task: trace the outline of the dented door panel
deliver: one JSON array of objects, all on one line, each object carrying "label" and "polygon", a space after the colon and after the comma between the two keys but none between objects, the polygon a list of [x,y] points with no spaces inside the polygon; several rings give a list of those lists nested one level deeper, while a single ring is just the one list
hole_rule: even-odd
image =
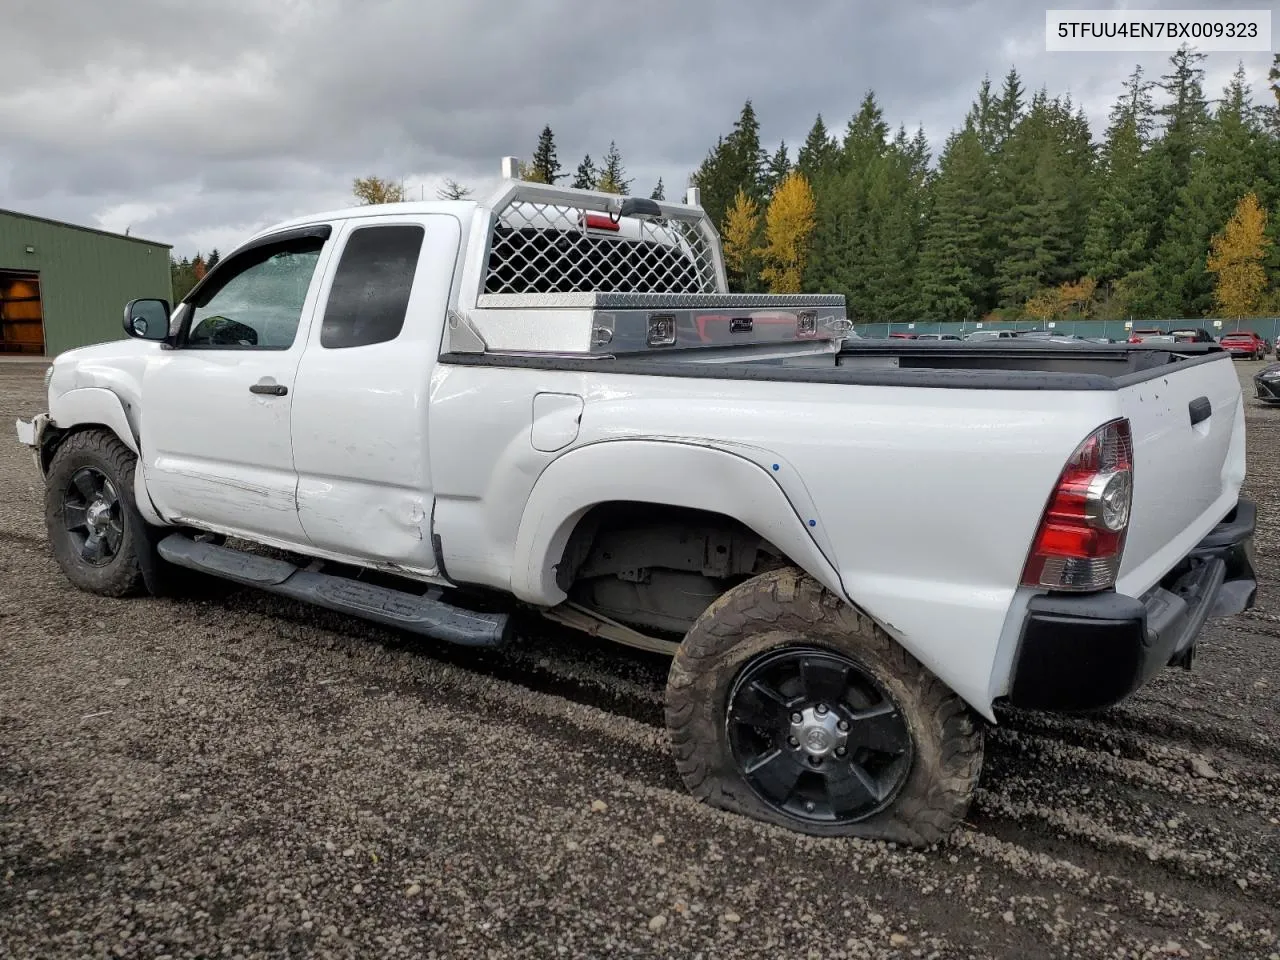
[{"label": "dented door panel", "polygon": [[[303,528],[315,546],[359,559],[427,575],[437,568],[431,533],[433,499],[428,424],[430,373],[438,352],[462,235],[461,225],[453,215],[372,216],[347,223],[334,251],[335,266],[326,278],[309,344],[298,373],[292,425],[293,452],[298,473],[298,512]],[[349,293],[356,280],[343,273],[343,258],[358,231],[397,227],[421,227],[421,247],[408,289],[403,324],[390,339],[361,344],[372,336],[360,328],[340,335],[331,323],[329,345],[325,345],[325,316],[332,311],[361,312]],[[369,317],[386,306],[380,299],[394,279],[372,276],[366,294],[357,289],[354,297],[369,296]],[[369,268],[371,272],[397,268],[374,255]]]}]

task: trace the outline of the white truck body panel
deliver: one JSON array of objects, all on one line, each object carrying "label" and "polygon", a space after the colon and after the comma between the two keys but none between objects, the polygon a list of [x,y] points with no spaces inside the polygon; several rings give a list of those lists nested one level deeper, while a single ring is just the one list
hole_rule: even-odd
[{"label": "white truck body panel", "polygon": [[[305,296],[295,339],[283,349],[176,349],[132,341],[72,352],[58,359],[49,395],[53,420],[60,429],[93,422],[138,431],[143,496],[164,520],[439,582],[492,587],[549,607],[565,599],[553,572],[574,522],[596,503],[619,500],[701,508],[738,519],[870,616],[974,708],[992,719],[991,701],[1005,692],[1022,609],[1034,591],[1020,586],[1020,575],[1048,497],[1069,455],[1101,423],[1128,416],[1136,450],[1134,504],[1118,589],[1136,597],[1157,582],[1233,505],[1244,479],[1241,393],[1229,360],[1175,365],[1157,377],[1109,389],[1020,389],[984,385],[918,386],[911,371],[897,380],[828,382],[738,376],[735,363],[691,377],[657,366],[652,374],[559,366],[547,354],[593,351],[597,312],[572,305],[531,308],[480,306],[492,211],[463,202],[362,208],[283,224],[332,224]],[[328,296],[344,246],[354,229],[389,224],[420,224],[426,234],[402,330],[390,341],[336,351],[319,342]],[[542,355],[530,365],[445,362],[459,314],[478,330],[486,351]],[[131,415],[126,423],[60,401],[85,388],[112,392]],[[834,370],[838,342],[814,342],[803,359]],[[1193,429],[1187,422],[1188,401],[1208,396],[1214,414]],[[264,378],[288,389],[282,397],[247,392]],[[895,357],[865,367],[890,379],[899,373]],[[723,288],[723,267],[715,246],[714,277]],[[537,187],[536,197],[581,193]]]}]

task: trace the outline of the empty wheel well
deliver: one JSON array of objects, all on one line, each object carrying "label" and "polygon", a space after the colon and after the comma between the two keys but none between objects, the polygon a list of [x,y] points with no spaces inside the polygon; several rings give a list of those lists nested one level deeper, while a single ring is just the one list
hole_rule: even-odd
[{"label": "empty wheel well", "polygon": [[791,563],[783,553],[740,521],[711,511],[636,502],[611,502],[595,506],[577,522],[556,568],[557,584],[576,602],[623,623],[662,633],[683,634],[709,604],[731,587],[755,575]]}]

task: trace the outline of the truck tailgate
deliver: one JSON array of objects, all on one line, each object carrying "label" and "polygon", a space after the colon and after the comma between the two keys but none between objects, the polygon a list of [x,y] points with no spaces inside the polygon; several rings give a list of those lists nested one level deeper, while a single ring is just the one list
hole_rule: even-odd
[{"label": "truck tailgate", "polygon": [[1229,354],[1213,354],[1211,359],[1173,366],[1167,374],[1120,387],[1121,411],[1130,421],[1134,450],[1134,486],[1131,516],[1117,587],[1120,592],[1139,597],[1184,557],[1236,503],[1245,472],[1243,394]]}]

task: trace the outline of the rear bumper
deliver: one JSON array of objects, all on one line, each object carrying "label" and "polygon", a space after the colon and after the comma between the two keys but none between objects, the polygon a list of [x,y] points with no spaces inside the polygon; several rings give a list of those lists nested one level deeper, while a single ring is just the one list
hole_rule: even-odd
[{"label": "rear bumper", "polygon": [[1008,702],[1024,708],[1067,711],[1103,708],[1118,702],[1140,688],[1160,669],[1176,662],[1189,667],[1200,631],[1208,619],[1235,615],[1253,606],[1257,590],[1252,543],[1256,519],[1256,505],[1244,498],[1159,584],[1139,599],[1112,592],[1086,595],[1043,595],[1030,601],[1016,656]]}]

